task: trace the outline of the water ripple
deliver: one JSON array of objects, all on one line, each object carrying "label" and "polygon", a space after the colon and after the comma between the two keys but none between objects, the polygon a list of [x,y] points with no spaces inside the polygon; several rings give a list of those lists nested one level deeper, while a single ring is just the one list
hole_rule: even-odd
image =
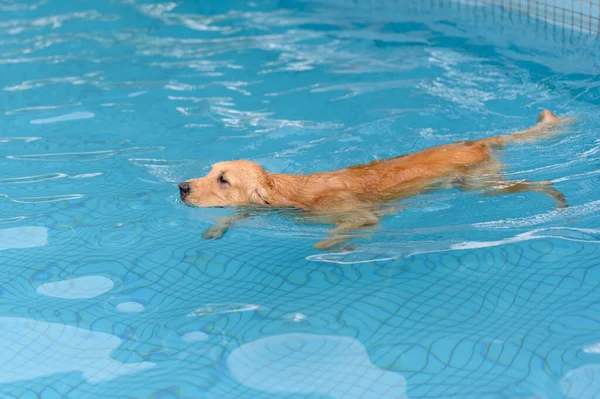
[{"label": "water ripple", "polygon": [[119,150],[107,150],[84,152],[60,153],[35,154],[25,155],[10,155],[5,157],[9,159],[19,160],[57,162],[86,161],[95,161],[104,159],[119,155],[124,155],[140,153],[161,151],[165,148],[157,146],[155,147],[135,147]]},{"label": "water ripple", "polygon": [[78,12],[56,15],[47,16],[29,20],[23,19],[0,21],[0,30],[11,35],[16,35],[29,30],[41,30],[48,27],[56,29],[61,27],[66,22],[72,20],[97,21],[115,21],[119,19],[119,15],[106,15],[94,10],[90,10],[88,11]]},{"label": "water ripple", "polygon": [[43,139],[40,137],[6,137],[4,138],[0,138],[0,143],[21,142],[27,143]]},{"label": "water ripple", "polygon": [[[343,127],[343,124],[328,122],[319,122],[295,120],[275,119],[270,117],[274,113],[261,111],[246,111],[238,110],[227,107],[215,106],[210,106],[210,112],[215,116],[228,128],[239,130],[253,129],[255,133],[265,133],[280,130],[286,128],[299,128],[302,130],[330,130]],[[218,139],[223,139],[240,138],[240,136],[224,136]]]},{"label": "water ripple", "polygon": [[459,239],[432,241],[410,241],[373,243],[362,245],[359,250],[337,253],[323,253],[307,256],[305,260],[324,263],[331,263],[343,265],[363,264],[363,263],[392,261],[401,258],[406,258],[418,255],[488,248],[542,239],[552,239],[576,242],[596,244],[600,243],[600,230],[565,227],[553,227],[533,230],[502,239],[486,241],[463,241]]},{"label": "water ripple", "polygon": [[[3,129],[0,133],[0,313],[16,317],[0,320],[0,346],[11,360],[0,366],[4,397],[110,397],[126,391],[137,397],[178,396],[178,386],[216,398],[309,395],[328,397],[395,397],[444,395],[449,398],[593,396],[595,392],[598,320],[599,176],[597,41],[579,41],[575,34],[559,40],[560,33],[512,18],[478,14],[464,2],[364,0],[143,1],[0,0],[0,86],[3,97]],[[205,174],[215,160],[253,159],[275,174],[329,170],[407,153],[435,145],[502,134],[528,125],[544,107],[579,119],[560,139],[507,148],[502,154],[510,178],[553,181],[575,206],[552,212],[543,198],[526,194],[488,198],[452,190],[403,201],[408,209],[381,219],[381,228],[353,238],[347,253],[322,253],[311,248],[330,228],[297,212],[271,210],[233,226],[220,241],[202,240],[201,231],[233,210],[183,207],[176,183]]]},{"label": "water ripple", "polygon": [[5,111],[5,115],[16,115],[24,113],[36,113],[40,111],[46,111],[78,106],[82,103],[72,103],[74,104],[60,105],[34,106],[19,108]]},{"label": "water ripple", "polygon": [[92,118],[96,115],[91,112],[75,112],[59,116],[47,118],[39,119],[35,119],[30,121],[31,124],[46,124],[84,119]]},{"label": "water ripple", "polygon": [[557,221],[561,219],[569,218],[592,214],[596,212],[600,209],[600,200],[596,201],[592,201],[581,205],[572,206],[565,209],[557,209],[545,213],[527,217],[477,223],[473,224],[474,227],[483,228],[513,228],[531,226],[547,223],[553,221]]},{"label": "water ripple", "polygon": [[6,1],[0,2],[0,11],[6,12],[23,11],[30,11],[38,9],[39,7],[48,3],[48,0],[40,0],[36,2],[32,2],[10,1]]},{"label": "water ripple", "polygon": [[418,85],[420,81],[404,80],[400,80],[396,81],[389,81],[362,83],[351,83],[338,85],[322,86],[309,90],[312,92],[317,93],[333,91],[347,91],[348,94],[333,99],[332,101],[337,101],[351,98],[360,95],[384,90],[406,88],[411,88]]},{"label": "water ripple", "polygon": [[28,197],[24,197],[12,198],[7,196],[3,194],[0,194],[0,198],[4,197],[9,200],[16,203],[28,204],[45,203],[59,202],[66,201],[82,199],[86,196],[82,194],[76,194],[54,195],[50,196]]},{"label": "water ripple", "polygon": [[160,159],[146,158],[130,158],[129,161],[134,165],[146,168],[146,170],[160,181],[165,182],[174,183],[182,181],[187,173],[187,168],[188,170],[190,162]]},{"label": "water ripple", "polygon": [[0,219],[0,224],[4,224],[11,223],[19,222],[26,219],[26,217],[24,216],[16,216],[18,217],[4,218]]},{"label": "water ripple", "polygon": [[34,183],[51,180],[63,178],[67,177],[69,175],[62,173],[54,173],[50,174],[31,176],[20,177],[10,178],[0,178],[0,184],[27,184]]},{"label": "water ripple", "polygon": [[58,84],[67,83],[75,85],[80,85],[95,82],[97,77],[101,74],[98,72],[90,72],[80,76],[72,76],[49,78],[42,79],[36,80],[31,80],[25,81],[17,85],[9,86],[3,88],[3,90],[8,91],[21,91],[53,85]]},{"label": "water ripple", "polygon": [[217,315],[231,313],[237,313],[241,312],[256,311],[261,307],[259,305],[238,303],[215,303],[213,304],[207,304],[188,314],[188,317],[197,317]]}]

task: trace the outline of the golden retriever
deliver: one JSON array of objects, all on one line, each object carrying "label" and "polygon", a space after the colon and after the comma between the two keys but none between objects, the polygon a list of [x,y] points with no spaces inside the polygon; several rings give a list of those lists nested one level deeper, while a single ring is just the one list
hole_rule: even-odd
[{"label": "golden retriever", "polygon": [[[566,207],[565,196],[552,186],[550,182],[536,182],[524,180],[508,180],[502,176],[502,165],[493,155],[494,150],[509,144],[526,142],[549,134],[572,119],[559,118],[546,109],[539,114],[537,123],[529,129],[509,135],[496,136],[475,141],[468,141],[438,146],[415,153],[332,171],[306,175],[276,174],[269,173],[256,163],[245,160],[216,163],[205,177],[188,180],[179,184],[180,196],[185,204],[200,207],[292,207],[302,209],[306,215],[314,216],[335,226],[330,232],[331,237],[314,244],[316,249],[330,249],[344,243],[351,237],[353,231],[378,224],[379,217],[391,210],[380,205],[436,189],[454,187],[464,190],[482,190],[488,195],[534,191],[550,197],[555,200],[557,207]],[[222,219],[203,234],[205,238],[220,238],[231,224],[244,217],[252,216],[255,212],[249,211]]]}]

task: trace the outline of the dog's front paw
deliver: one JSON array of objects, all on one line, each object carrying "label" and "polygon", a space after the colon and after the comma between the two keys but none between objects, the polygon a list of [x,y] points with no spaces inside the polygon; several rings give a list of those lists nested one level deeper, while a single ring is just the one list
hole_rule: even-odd
[{"label": "dog's front paw", "polygon": [[206,239],[218,239],[222,238],[227,229],[227,227],[219,225],[213,225],[203,233],[203,238]]},{"label": "dog's front paw", "polygon": [[334,240],[328,239],[320,241],[313,245],[313,249],[314,248],[318,250],[328,250],[332,248],[336,243],[332,241]]},{"label": "dog's front paw", "polygon": [[346,248],[352,248],[352,246],[348,244],[349,240],[355,236],[349,235],[345,235],[343,236],[334,236],[330,238],[322,240],[313,245],[313,248],[320,250],[329,251],[334,251],[347,252]]}]

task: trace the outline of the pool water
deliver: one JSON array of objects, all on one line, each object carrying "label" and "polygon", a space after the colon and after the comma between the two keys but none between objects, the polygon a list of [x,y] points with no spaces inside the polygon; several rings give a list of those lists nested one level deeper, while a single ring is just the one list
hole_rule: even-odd
[{"label": "pool water", "polygon": [[[444,1],[288,0],[152,2],[140,1],[0,0],[0,334],[0,398],[478,398],[600,398],[600,79],[600,44],[597,39],[497,9],[475,8]],[[275,212],[242,222],[218,241],[203,240],[200,233],[231,210],[188,208],[178,198],[177,182],[205,174],[213,162],[242,158],[255,160],[272,172],[309,173],[390,157],[457,140],[476,139],[529,127],[544,107],[578,120],[555,139],[505,149],[501,156],[511,179],[551,180],[567,196],[569,208],[557,211],[550,199],[533,193],[489,197],[450,189],[412,198],[405,211],[385,218],[370,238],[353,239],[354,251],[342,253],[319,252],[311,246],[326,235],[327,226],[303,224],[301,218]]]}]

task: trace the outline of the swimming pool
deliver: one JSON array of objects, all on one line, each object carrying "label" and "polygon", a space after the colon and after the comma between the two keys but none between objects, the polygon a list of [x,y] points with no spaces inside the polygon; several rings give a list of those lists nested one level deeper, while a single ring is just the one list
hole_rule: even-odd
[{"label": "swimming pool", "polygon": [[[517,398],[597,398],[600,394],[599,139],[600,116],[599,43],[595,38],[492,9],[420,1],[271,0],[204,2],[17,0],[0,2],[0,102],[3,113],[0,134],[0,388],[1,398]],[[531,194],[489,197],[449,190],[410,199],[408,210],[386,218],[370,240],[355,240],[356,250],[341,254],[315,251],[311,246],[326,234],[327,226],[309,226],[275,213],[245,221],[219,241],[202,241],[201,232],[228,210],[185,208],[178,199],[177,182],[205,174],[212,162],[248,157],[275,172],[308,173],[393,156],[456,140],[475,139],[528,127],[542,108],[579,118],[560,138],[507,149],[501,156],[512,179],[552,180],[567,196],[570,208],[556,211],[548,198]]]}]

